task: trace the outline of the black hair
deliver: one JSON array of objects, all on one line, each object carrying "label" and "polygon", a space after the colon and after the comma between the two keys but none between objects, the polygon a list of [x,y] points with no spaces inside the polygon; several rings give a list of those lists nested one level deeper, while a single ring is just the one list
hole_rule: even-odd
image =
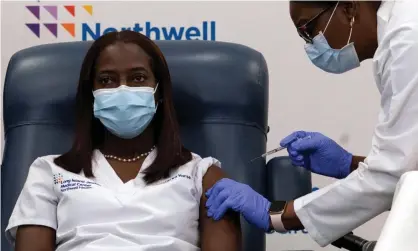
[{"label": "black hair", "polygon": [[54,163],[69,171],[75,173],[79,173],[83,171],[86,177],[93,177],[92,164],[92,157],[93,151],[99,147],[104,141],[105,128],[99,120],[94,117],[93,110],[93,106],[94,98],[92,94],[95,71],[94,72],[95,63],[101,52],[108,46],[119,42],[135,44],[142,48],[151,58],[151,66],[154,74],[159,83],[159,90],[162,101],[156,113],[153,123],[158,152],[154,161],[146,170],[144,179],[147,183],[151,183],[167,177],[172,169],[185,164],[191,160],[191,152],[184,148],[180,138],[179,125],[177,120],[172,97],[172,85],[169,70],[165,59],[160,49],[154,42],[144,35],[138,32],[128,31],[111,32],[102,36],[92,44],[85,57],[81,68],[76,99],[76,121],[74,141],[71,149],[66,153],[56,158]]}]

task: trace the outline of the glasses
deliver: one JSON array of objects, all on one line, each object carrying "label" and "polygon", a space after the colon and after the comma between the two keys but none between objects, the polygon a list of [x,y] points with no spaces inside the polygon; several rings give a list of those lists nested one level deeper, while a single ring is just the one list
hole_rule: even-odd
[{"label": "glasses", "polygon": [[300,37],[304,39],[307,43],[312,43],[313,39],[311,35],[308,31],[308,25],[318,18],[324,13],[332,7],[333,6],[330,6],[322,10],[316,15],[304,24],[304,25],[297,27],[297,30]]}]

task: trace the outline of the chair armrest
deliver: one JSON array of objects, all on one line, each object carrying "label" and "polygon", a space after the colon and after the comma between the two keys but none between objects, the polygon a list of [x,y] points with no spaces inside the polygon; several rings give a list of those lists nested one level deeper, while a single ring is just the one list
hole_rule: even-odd
[{"label": "chair armrest", "polygon": [[270,201],[281,200],[289,201],[310,193],[312,190],[311,176],[311,172],[302,167],[293,166],[289,157],[277,157],[270,160],[267,164],[267,196]]}]

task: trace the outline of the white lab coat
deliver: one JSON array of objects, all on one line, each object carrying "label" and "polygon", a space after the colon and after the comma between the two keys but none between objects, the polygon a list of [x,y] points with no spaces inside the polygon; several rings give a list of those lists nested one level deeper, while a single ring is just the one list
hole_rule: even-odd
[{"label": "white lab coat", "polygon": [[168,250],[177,251],[199,251],[199,234],[198,225],[200,200],[202,193],[202,179],[208,168],[212,165],[221,165],[215,158],[201,158],[193,153],[193,160],[180,167],[171,173],[169,177],[149,186],[143,181],[144,171],[155,159],[157,149],[150,153],[145,160],[137,177],[127,183],[123,183],[100,151],[96,150],[93,157],[92,164],[95,178],[87,178],[82,174],[75,174],[67,171],[54,164],[53,160],[57,156],[49,156],[38,158],[30,168],[26,182],[17,202],[6,229],[6,236],[13,244],[18,226],[31,224],[46,226],[56,230],[56,239],[57,251],[73,251],[77,250],[90,251],[116,250],[123,251],[164,251]]},{"label": "white lab coat", "polygon": [[325,246],[390,208],[397,183],[402,174],[415,167],[404,163],[407,156],[412,154],[414,146],[418,141],[418,0],[404,0],[399,2],[383,1],[378,12],[378,48],[373,59],[375,79],[381,95],[381,108],[372,141],[372,148],[365,161],[359,165],[358,169],[352,173],[348,177],[296,200],[294,204],[296,214],[305,227],[311,237],[321,246]]},{"label": "white lab coat", "polygon": [[[418,171],[412,171],[404,174],[398,183],[392,205],[391,211],[380,236],[374,251],[414,251],[418,250],[418,240],[417,236],[418,228],[418,196],[417,198],[418,190]],[[416,158],[415,163],[411,163],[416,165]]]}]

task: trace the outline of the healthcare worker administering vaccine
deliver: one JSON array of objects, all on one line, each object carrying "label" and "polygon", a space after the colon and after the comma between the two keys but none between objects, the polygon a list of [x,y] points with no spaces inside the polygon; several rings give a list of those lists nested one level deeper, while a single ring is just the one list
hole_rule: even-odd
[{"label": "healthcare worker administering vaccine", "polygon": [[373,67],[377,87],[381,95],[381,108],[372,140],[372,146],[367,158],[355,157],[329,138],[320,133],[299,131],[293,133],[281,141],[280,145],[286,147],[294,165],[305,167],[315,173],[340,179],[333,184],[295,200],[282,203],[269,201],[246,185],[227,179],[220,180],[206,193],[207,198],[208,215],[218,221],[229,208],[239,212],[251,223],[267,231],[275,230],[279,232],[305,228],[313,239],[321,246],[326,246],[379,214],[390,209],[394,192],[400,176],[416,166],[406,164],[410,156],[414,154],[413,149],[418,141],[418,1],[414,0],[397,1],[332,1],[322,2],[316,1],[290,2],[290,14],[300,36],[306,41],[305,50],[312,63],[326,72],[340,74],[358,67],[363,60],[373,58]]}]

